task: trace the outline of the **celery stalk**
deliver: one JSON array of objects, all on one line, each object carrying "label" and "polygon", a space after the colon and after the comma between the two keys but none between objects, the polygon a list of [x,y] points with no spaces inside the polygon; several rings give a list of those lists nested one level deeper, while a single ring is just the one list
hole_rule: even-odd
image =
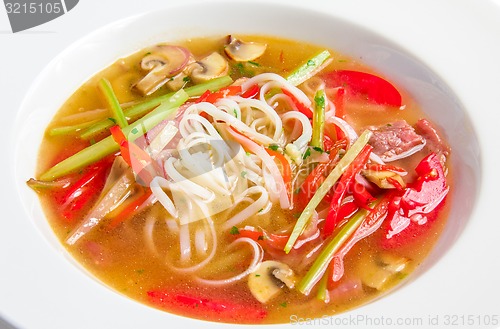
[{"label": "celery stalk", "polygon": [[315,284],[320,280],[334,256],[339,249],[356,230],[362,223],[369,213],[365,208],[359,211],[346,223],[335,237],[331,239],[318,256],[309,270],[299,283],[297,286],[298,290],[302,293],[308,295]]},{"label": "celery stalk", "polygon": [[365,130],[348,150],[342,158],[320,186],[303,211],[297,221],[293,229],[290,237],[285,246],[284,252],[289,253],[311,217],[313,212],[318,205],[327,193],[340,177],[368,142],[372,134],[370,130]]},{"label": "celery stalk", "polygon": [[123,111],[117,98],[113,90],[110,82],[107,79],[103,78],[99,81],[98,86],[99,90],[101,91],[106,101],[114,119],[115,119],[117,124],[122,128],[127,127],[128,123]]},{"label": "celery stalk", "polygon": [[287,78],[288,82],[295,86],[299,85],[312,76],[315,72],[321,68],[321,67],[331,55],[329,51],[325,50],[312,58],[292,72]]},{"label": "celery stalk", "polygon": [[74,134],[78,132],[83,129],[87,128],[97,122],[97,120],[92,120],[94,121],[90,121],[78,124],[66,126],[60,126],[52,128],[48,131],[48,135],[51,136],[56,136],[63,135]]},{"label": "celery stalk", "polygon": [[[124,110],[125,116],[133,120],[146,114],[153,108],[157,106],[161,103],[169,100],[175,93],[174,92],[153,98],[132,106]],[[183,89],[189,97],[193,97],[202,95],[207,90],[215,91],[227,86],[234,81],[228,76],[225,76],[216,78],[206,82]],[[101,121],[100,121],[86,129],[80,136],[83,139],[89,139],[106,130],[115,124],[112,120],[106,119]]]},{"label": "celery stalk", "polygon": [[[58,163],[40,176],[40,180],[45,181],[53,180],[86,166],[97,161],[110,154],[119,150],[119,145],[113,140],[112,135],[86,148]],[[170,115],[176,112],[179,107],[188,100],[189,96],[184,90],[181,90],[167,100],[162,102],[158,107],[140,119],[122,129],[127,139],[131,142],[144,134]]]},{"label": "celery stalk", "polygon": [[311,146],[316,147],[323,149],[324,126],[325,122],[325,117],[326,97],[325,92],[322,88],[316,92],[314,99],[313,120],[313,129],[311,142]]}]

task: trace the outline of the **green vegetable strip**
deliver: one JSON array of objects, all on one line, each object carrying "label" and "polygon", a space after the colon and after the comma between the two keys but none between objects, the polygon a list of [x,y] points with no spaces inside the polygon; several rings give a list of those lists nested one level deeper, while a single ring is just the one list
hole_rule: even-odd
[{"label": "green vegetable strip", "polygon": [[310,74],[320,67],[331,55],[329,51],[325,50],[324,51],[315,56],[299,67],[290,74],[287,79],[292,85],[296,86],[308,79]]},{"label": "green vegetable strip", "polygon": [[372,134],[370,130],[365,130],[361,135],[340,160],[335,168],[330,173],[311,199],[301,214],[297,221],[289,239],[286,244],[284,250],[288,254],[305,227],[311,217],[313,212],[324,197],[360,152],[368,142]]},{"label": "green vegetable strip", "polygon": [[48,132],[49,136],[55,136],[73,134],[78,132],[83,129],[87,128],[97,122],[97,120],[92,120],[94,121],[90,121],[79,124],[67,126],[62,126],[51,128]]},{"label": "green vegetable strip", "polygon": [[326,98],[325,91],[321,89],[316,92],[314,99],[313,124],[313,129],[311,142],[311,146],[321,148],[322,150],[323,146],[324,126],[325,120],[325,116]]},{"label": "green vegetable strip", "polygon": [[[170,93],[153,98],[127,108],[124,111],[125,116],[133,120],[146,114],[153,108],[157,106],[161,103],[169,100],[175,93]],[[223,76],[197,85],[186,88],[184,90],[189,97],[201,96],[206,90],[216,91],[231,84],[234,81],[228,76]],[[116,124],[111,120],[107,119],[98,122],[81,133],[80,137],[83,139],[89,139],[106,130]]]},{"label": "green vegetable strip", "polygon": [[323,275],[319,284],[317,296],[317,299],[321,300],[325,302],[328,302],[328,296],[327,298],[328,290],[328,277],[327,275]]},{"label": "green vegetable strip", "polygon": [[324,273],[332,260],[334,255],[339,249],[356,230],[362,223],[369,213],[367,209],[362,209],[355,214],[342,228],[336,236],[331,239],[318,256],[309,270],[299,283],[297,287],[301,293],[308,295],[313,287],[320,279],[320,278]]},{"label": "green vegetable strip", "polygon": [[[112,135],[86,148],[55,165],[46,172],[40,176],[40,180],[44,181],[48,181],[56,179],[76,170],[84,167],[101,159],[106,156],[119,150],[119,145],[113,140]],[[131,142],[144,134],[163,120],[167,118],[177,110],[179,106],[186,102],[190,96],[183,90],[180,90],[166,101],[162,102],[158,107],[142,118],[122,129],[127,139]]]},{"label": "green vegetable strip", "polygon": [[102,92],[114,119],[115,119],[117,124],[122,128],[128,126],[127,120],[118,100],[113,90],[110,82],[107,79],[103,78],[99,81],[98,86],[99,90]]}]

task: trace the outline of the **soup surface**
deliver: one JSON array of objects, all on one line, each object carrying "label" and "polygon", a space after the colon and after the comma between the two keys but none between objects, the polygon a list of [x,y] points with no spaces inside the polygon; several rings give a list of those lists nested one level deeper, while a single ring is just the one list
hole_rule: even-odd
[{"label": "soup surface", "polygon": [[120,293],[138,301],[175,314],[214,321],[241,323],[285,323],[300,318],[317,318],[342,312],[373,300],[399,284],[425,259],[446,222],[450,150],[439,129],[432,124],[410,95],[358,60],[323,47],[270,37],[244,35],[197,39],[154,45],[119,60],[87,81],[66,101],[49,125],[41,145],[37,174],[27,182],[39,195],[51,225],[64,246],[91,274]]}]

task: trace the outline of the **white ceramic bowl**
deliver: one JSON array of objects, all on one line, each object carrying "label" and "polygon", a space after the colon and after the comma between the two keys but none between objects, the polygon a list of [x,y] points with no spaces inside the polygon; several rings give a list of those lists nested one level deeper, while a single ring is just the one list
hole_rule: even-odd
[{"label": "white ceramic bowl", "polygon": [[[223,2],[210,1],[196,4],[170,6],[164,10],[145,13],[113,23],[90,34],[66,49],[44,69],[28,93],[17,116],[14,157],[15,184],[28,218],[22,222],[26,229],[38,232],[42,238],[36,240],[37,245],[31,246],[33,261],[40,267],[40,275],[46,278],[44,287],[37,287],[37,294],[45,294],[50,307],[41,306],[39,311],[31,309],[27,313],[40,317],[43,311],[52,320],[53,328],[135,328],[142,322],[149,328],[165,328],[173,323],[194,327],[220,327],[224,325],[182,318],[153,309],[130,300],[102,285],[92,278],[71,259],[55,237],[44,217],[35,194],[24,183],[34,172],[40,141],[44,130],[51,118],[68,96],[90,77],[117,59],[154,43],[181,40],[190,37],[248,33],[280,36],[331,47],[361,60],[387,75],[390,79],[410,92],[420,103],[431,120],[443,128],[453,150],[454,178],[455,186],[451,193],[452,210],[445,230],[431,255],[412,277],[408,284],[382,299],[337,317],[321,319],[326,324],[354,324],[344,322],[351,317],[372,316],[375,321],[380,321],[380,314],[393,317],[411,314],[401,305],[410,301],[423,301],[432,292],[417,287],[437,289],[439,285],[429,283],[454,274],[436,265],[445,260],[456,246],[466,243],[462,237],[467,230],[474,229],[472,213],[477,204],[484,172],[481,156],[484,150],[478,139],[477,123],[470,120],[471,109],[464,106],[460,95],[448,86],[450,81],[433,71],[433,63],[427,63],[397,42],[360,26],[337,14],[323,1],[328,10],[306,9],[280,3],[257,3],[253,1]],[[36,328],[37,323],[17,318],[20,324]],[[430,321],[425,313],[414,316]],[[454,267],[453,255],[448,258]],[[23,303],[14,297],[14,303]],[[49,244],[39,244],[42,239]]]}]

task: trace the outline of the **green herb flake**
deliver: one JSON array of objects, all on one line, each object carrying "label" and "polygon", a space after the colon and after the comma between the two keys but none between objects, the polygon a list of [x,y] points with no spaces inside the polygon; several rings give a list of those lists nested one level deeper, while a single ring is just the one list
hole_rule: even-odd
[{"label": "green herb flake", "polygon": [[190,77],[188,76],[186,76],[182,79],[184,80],[182,81],[187,83],[191,81]]},{"label": "green herb flake", "polygon": [[315,97],[314,100],[317,106],[320,107],[325,107],[325,98],[320,96],[321,97]]},{"label": "green herb flake", "polygon": [[283,302],[279,304],[280,306],[285,308],[286,306],[287,308],[287,302]]},{"label": "green herb flake", "polygon": [[275,144],[271,144],[267,147],[270,149],[274,151],[277,151],[279,149],[279,145]]},{"label": "green herb flake", "polygon": [[136,134],[139,132],[137,128],[133,128],[131,131],[131,133],[135,135]]},{"label": "green herb flake", "polygon": [[303,158],[304,160],[311,155],[311,151],[310,148],[308,148],[303,155]]},{"label": "green herb flake", "polygon": [[234,116],[237,118],[238,118],[238,114],[236,109],[233,109]]},{"label": "green herb flake", "polygon": [[298,188],[294,190],[294,194],[299,194],[301,190],[300,186],[299,188]]},{"label": "green herb flake", "polygon": [[113,124],[116,124],[117,122],[115,119],[110,117],[111,118],[107,118],[111,121],[112,121]]},{"label": "green herb flake", "polygon": [[248,63],[254,66],[258,67],[262,66],[258,63],[253,61],[248,61]]},{"label": "green herb flake", "polygon": [[230,234],[235,235],[240,234],[239,229],[235,226],[233,226],[230,230]]},{"label": "green herb flake", "polygon": [[248,156],[252,155],[251,154],[251,153],[247,151],[247,152],[244,153]]},{"label": "green herb flake", "polygon": [[255,274],[255,277],[260,277],[262,275],[258,274]]},{"label": "green herb flake", "polygon": [[241,175],[242,178],[246,178],[244,177],[249,173],[246,171],[242,171],[240,175]]},{"label": "green herb flake", "polygon": [[325,152],[322,148],[318,147],[313,147],[313,151],[314,150],[320,153],[324,153]]},{"label": "green herb flake", "polygon": [[261,208],[258,212],[260,213],[261,212],[265,209]]},{"label": "green herb flake", "polygon": [[139,269],[135,271],[137,272],[135,273],[142,274],[146,271],[143,269]]},{"label": "green herb flake", "polygon": [[316,65],[314,60],[311,59],[307,61],[307,66],[315,66]]}]

